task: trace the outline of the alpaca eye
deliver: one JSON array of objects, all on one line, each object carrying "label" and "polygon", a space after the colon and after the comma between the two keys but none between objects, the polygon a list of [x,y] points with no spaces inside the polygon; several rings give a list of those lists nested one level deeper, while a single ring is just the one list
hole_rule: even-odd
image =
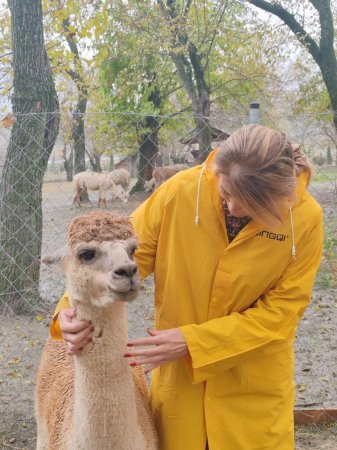
[{"label": "alpaca eye", "polygon": [[138,246],[136,245],[131,245],[128,249],[127,247],[128,254],[129,254],[131,258],[133,257],[136,250]]},{"label": "alpaca eye", "polygon": [[137,246],[133,246],[132,248],[131,246],[130,252],[131,256],[133,256],[137,248]]},{"label": "alpaca eye", "polygon": [[80,252],[79,255],[80,260],[87,262],[93,260],[96,254],[96,252],[95,250],[91,250],[87,249]]}]

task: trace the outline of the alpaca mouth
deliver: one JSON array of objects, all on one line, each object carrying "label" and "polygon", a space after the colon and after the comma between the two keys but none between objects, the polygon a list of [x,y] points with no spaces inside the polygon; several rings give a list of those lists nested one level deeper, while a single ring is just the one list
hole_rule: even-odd
[{"label": "alpaca mouth", "polygon": [[109,285],[109,289],[111,293],[112,293],[116,300],[119,300],[124,302],[128,302],[134,300],[138,295],[139,288],[135,286],[134,288],[130,287],[129,289],[121,291],[120,290],[116,290],[114,287],[110,286]]}]

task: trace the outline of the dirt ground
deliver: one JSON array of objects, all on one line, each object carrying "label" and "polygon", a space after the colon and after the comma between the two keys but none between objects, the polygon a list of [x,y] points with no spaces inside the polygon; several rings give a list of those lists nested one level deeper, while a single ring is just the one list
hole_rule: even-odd
[{"label": "dirt ground", "polygon": [[[47,335],[52,312],[58,299],[64,290],[63,276],[60,272],[41,267],[41,295],[43,302],[32,309],[31,317],[0,316],[0,449],[31,450],[35,448],[34,391],[34,380],[42,348]],[[337,407],[337,372],[336,359],[337,341],[337,284],[325,273],[331,266],[327,251],[314,289],[312,301],[299,327],[296,343],[296,366],[295,373],[296,395],[296,405],[301,408],[310,407],[318,408]],[[44,185],[44,220],[43,253],[47,253],[65,244],[66,227],[70,219],[80,213],[71,209],[72,183],[60,182],[49,182]],[[129,337],[139,337],[145,335],[145,328],[152,325],[153,317],[153,278],[145,281],[140,297],[128,306],[129,328]],[[337,422],[324,426],[296,427],[296,450],[337,450]],[[337,199],[331,186],[326,183],[315,184],[311,191],[323,206],[326,224],[328,223],[337,241]],[[119,201],[108,204],[108,209],[116,212],[128,214],[147,197],[144,193],[133,197],[126,206]],[[86,205],[79,211],[83,212],[91,207]]]}]

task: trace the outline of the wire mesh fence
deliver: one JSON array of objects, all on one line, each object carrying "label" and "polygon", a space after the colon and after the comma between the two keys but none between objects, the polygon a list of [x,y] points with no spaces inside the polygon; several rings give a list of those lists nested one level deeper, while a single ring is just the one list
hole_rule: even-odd
[{"label": "wire mesh fence", "polygon": [[[119,213],[128,214],[150,195],[152,190],[176,172],[200,163],[205,158],[203,152],[215,147],[238,127],[247,122],[247,117],[228,117],[219,111],[212,119],[212,128],[206,120],[203,130],[195,126],[195,117],[189,114],[178,114],[167,116],[154,116],[150,114],[116,113],[89,113],[83,116],[62,115],[60,129],[53,150],[45,148],[41,139],[41,126],[46,128],[46,117],[38,114],[0,116],[0,170],[1,176],[0,193],[1,197],[0,214],[0,309],[3,316],[25,314],[50,314],[64,290],[64,281],[61,272],[53,271],[41,264],[41,256],[65,244],[67,226],[71,218],[91,208],[103,207]],[[266,114],[261,117],[261,122],[285,131],[293,142],[300,143],[314,162],[316,171],[310,190],[323,208],[325,221],[324,254],[315,285],[311,304],[300,325],[296,342],[296,404],[298,409],[325,411],[325,420],[337,421],[333,408],[337,407],[336,335],[337,329],[336,307],[337,279],[337,156],[330,129],[325,133],[310,116],[270,116]],[[121,170],[130,174],[130,182],[111,183],[111,174]],[[84,172],[84,181],[73,180],[74,172]],[[73,127],[74,120],[83,122],[83,133],[78,132],[81,127]]]}]

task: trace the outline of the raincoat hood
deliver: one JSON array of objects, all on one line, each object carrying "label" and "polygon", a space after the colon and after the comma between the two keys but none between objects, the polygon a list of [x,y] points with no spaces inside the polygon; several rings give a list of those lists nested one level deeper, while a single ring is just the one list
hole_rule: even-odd
[{"label": "raincoat hood", "polygon": [[[294,198],[289,207],[289,219],[291,227],[291,238],[292,240],[291,253],[294,259],[296,256],[296,249],[294,232],[293,219],[292,208],[297,204],[302,201],[308,184],[308,175],[304,170],[297,176],[297,184],[295,193]],[[196,201],[195,224],[198,225],[200,220],[200,215],[201,213],[199,209],[200,189],[202,177],[206,169],[209,174],[209,178],[212,178],[212,174],[213,172],[212,167],[213,162],[217,149],[216,149],[211,152],[206,161],[202,166],[199,177],[197,193]],[[215,187],[213,182],[212,184],[213,188]],[[218,188],[216,185],[216,189],[218,192]],[[213,177],[217,177],[213,174]],[[213,194],[216,196],[216,193]]]}]

